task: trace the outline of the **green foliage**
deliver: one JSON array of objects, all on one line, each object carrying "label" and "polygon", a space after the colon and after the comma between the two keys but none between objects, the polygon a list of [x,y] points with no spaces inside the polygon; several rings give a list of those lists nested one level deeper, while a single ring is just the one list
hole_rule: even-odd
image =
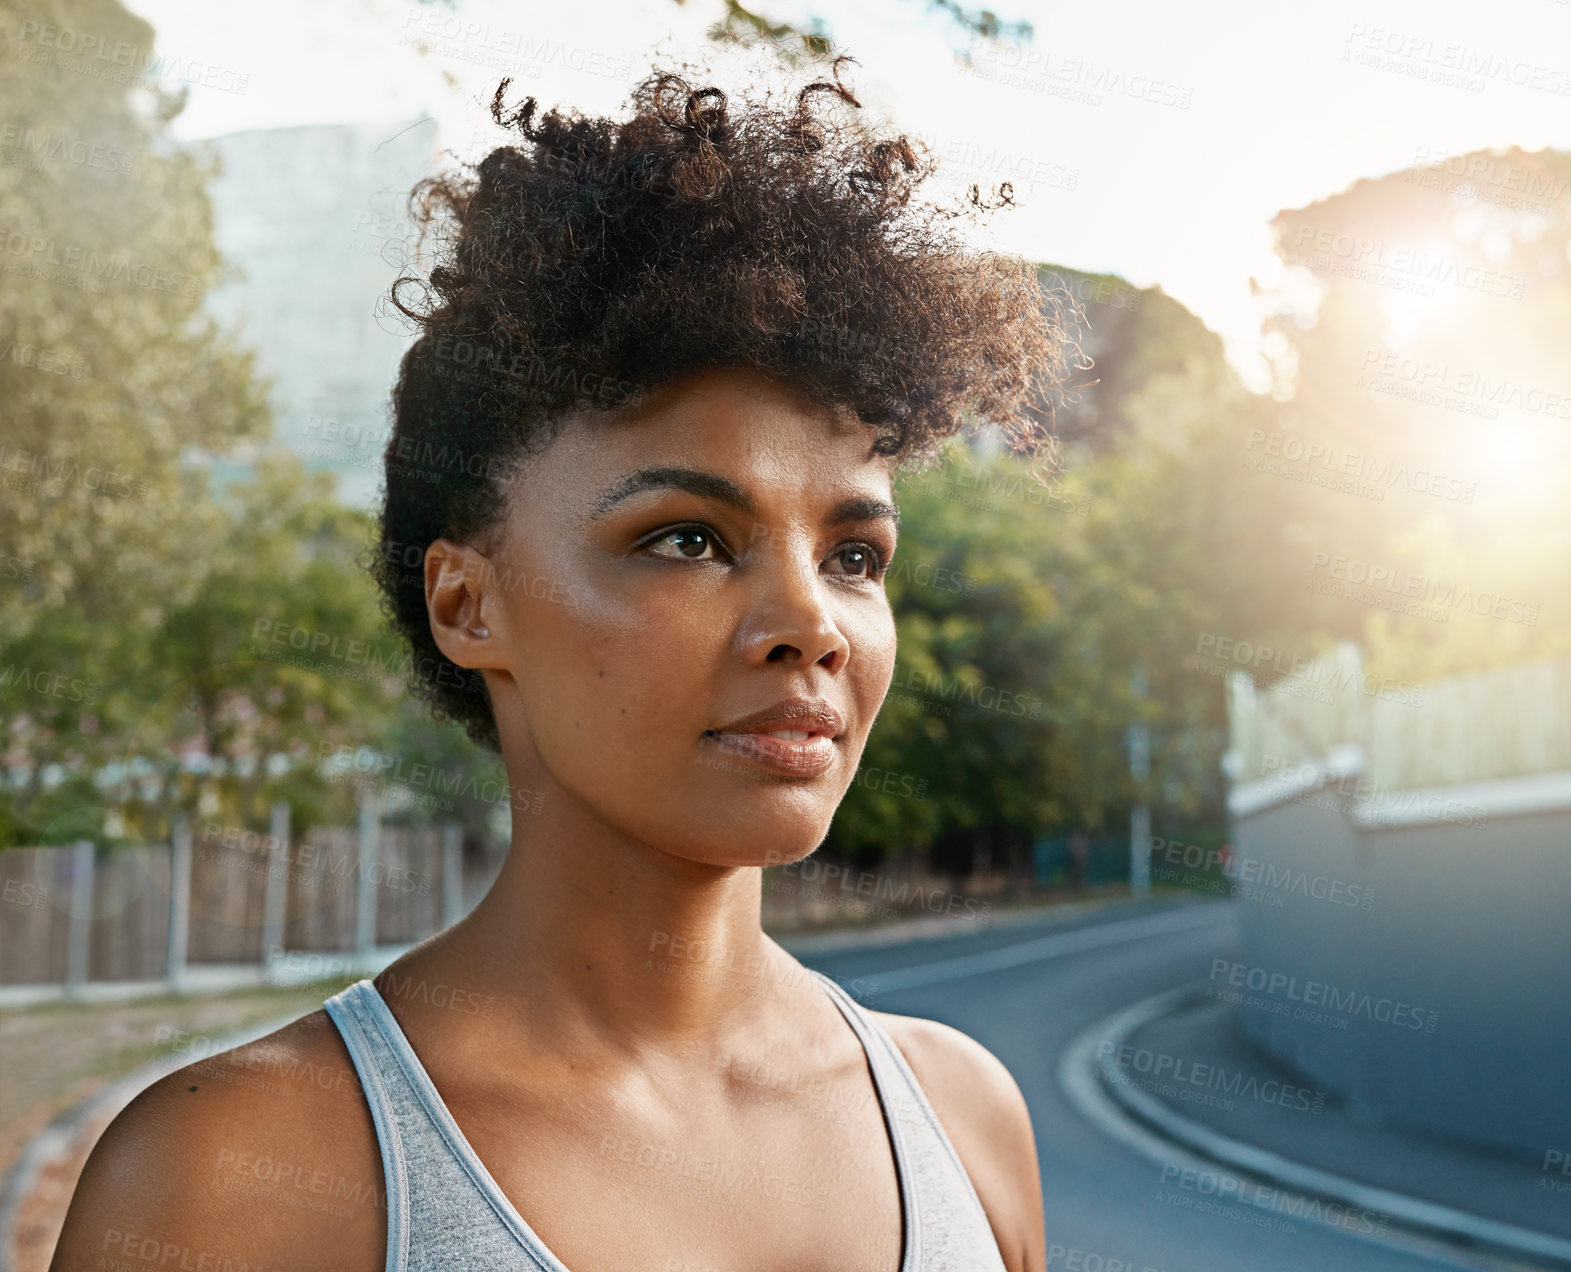
[{"label": "green foliage", "polygon": [[[200,151],[175,145],[167,128],[182,102],[161,92],[152,29],[112,0],[63,0],[0,10],[11,43],[0,67],[0,117],[8,126],[0,163],[0,398],[5,404],[1,445],[0,702],[9,760],[25,779],[0,793],[0,844],[37,843],[78,837],[88,823],[101,839],[163,838],[174,807],[261,827],[275,798],[291,801],[295,827],[353,819],[355,788],[316,776],[316,763],[392,736],[447,752],[452,743],[403,692],[403,650],[384,624],[373,588],[357,559],[369,544],[370,519],[339,504],[328,476],[307,477],[297,457],[270,449],[271,421],[251,359],[202,312],[203,297],[222,275],[205,187],[214,170]],[[228,453],[250,460],[251,478],[221,494],[211,488],[207,460]]]},{"label": "green foliage", "polygon": [[[220,276],[202,161],[169,143],[166,125],[179,106],[156,89],[134,88],[83,70],[37,36],[15,40],[0,68],[0,116],[17,130],[0,169],[0,265],[6,273],[0,300],[0,400],[4,400],[4,477],[10,493],[0,504],[0,539],[28,576],[5,580],[11,593],[0,620],[0,640],[9,645],[65,609],[91,621],[156,621],[161,598],[178,597],[194,577],[184,553],[167,547],[200,543],[205,529],[200,477],[181,463],[192,447],[216,453],[266,435],[269,419],[247,355],[232,347],[200,312],[203,294]],[[58,0],[0,14],[10,33],[56,26],[144,54],[152,47],[152,29],[111,0]]]},{"label": "green foliage", "polygon": [[[271,424],[250,361],[202,315],[202,295],[220,277],[202,159],[170,142],[167,126],[181,104],[158,89],[151,28],[112,0],[59,0],[0,9],[11,42],[0,68],[0,116],[7,128],[0,172],[0,400],[4,402],[0,508],[0,697],[11,753],[33,773],[4,816],[19,830],[38,821],[19,810],[42,794],[44,778],[60,779],[41,808],[95,798],[85,767],[113,748],[138,711],[121,686],[131,684],[168,608],[189,602],[199,588],[219,520],[193,452],[220,453],[266,437]],[[104,59],[62,48],[62,29],[108,53]]]},{"label": "green foliage", "polygon": [[[1273,578],[1270,491],[1238,467],[1245,439],[1275,409],[1242,389],[1222,358],[1220,342],[1192,315],[1166,298],[1113,281],[1123,295],[1118,339],[1109,341],[1104,381],[1082,393],[1062,477],[1039,486],[1020,461],[952,445],[945,464],[899,483],[903,535],[887,587],[899,624],[899,656],[891,692],[867,748],[862,770],[874,779],[853,785],[830,835],[834,849],[866,861],[903,846],[932,847],[949,831],[1007,828],[1012,843],[1075,829],[1120,831],[1131,805],[1144,797],[1177,814],[1220,819],[1217,759],[1226,743],[1221,681],[1193,668],[1193,651],[1202,632],[1241,636],[1293,618],[1268,606],[1283,591]],[[1138,788],[1129,771],[1126,731],[1138,719],[1152,732],[1152,773]],[[1073,271],[1043,271],[1062,280]]]},{"label": "green foliage", "polygon": [[1062,303],[1069,336],[1091,364],[1077,376],[1082,389],[1054,413],[1054,431],[1066,446],[1098,454],[1127,444],[1130,419],[1125,400],[1154,376],[1183,372],[1189,364],[1222,365],[1221,339],[1159,288],[1137,289],[1116,275],[1087,273],[1056,264],[1037,266],[1038,281]]}]

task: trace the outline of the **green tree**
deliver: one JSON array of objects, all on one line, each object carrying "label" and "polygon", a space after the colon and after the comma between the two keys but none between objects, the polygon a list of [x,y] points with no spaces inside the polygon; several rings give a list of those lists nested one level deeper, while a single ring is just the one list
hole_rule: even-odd
[{"label": "green tree", "polygon": [[[1238,464],[1251,432],[1270,428],[1276,405],[1245,390],[1223,357],[1221,342],[1193,314],[1156,290],[1140,291],[1117,279],[1043,266],[1042,277],[1086,305],[1080,343],[1094,330],[1100,343],[1087,384],[1060,415],[1064,473],[1050,486],[1037,486],[1020,461],[962,444],[951,445],[945,464],[900,480],[901,544],[887,587],[899,622],[900,650],[893,687],[869,743],[861,774],[836,819],[828,846],[866,864],[906,845],[931,851],[942,845],[992,845],[1018,868],[1032,839],[1078,829],[1122,834],[1131,805],[1143,797],[1173,816],[1221,822],[1219,758],[1225,744],[1221,680],[1195,665],[1194,651],[1205,635],[1244,639],[1277,628],[1282,644],[1303,643],[1300,599],[1281,583],[1280,559],[1289,549],[1273,532],[1272,491]],[[1153,732],[1152,774],[1141,791],[1130,776],[1126,731],[1138,719]]]},{"label": "green tree", "polygon": [[167,126],[183,103],[161,89],[150,27],[113,0],[52,0],[0,7],[9,53],[0,65],[0,267],[5,276],[0,295],[0,473],[7,495],[0,503],[0,703],[11,753],[29,776],[1,816],[12,824],[53,778],[115,748],[114,734],[135,710],[114,701],[169,608],[188,601],[202,580],[218,517],[195,456],[265,439],[271,426],[251,360],[201,312],[202,297],[221,275],[204,184],[211,170],[199,156],[172,143]]},{"label": "green tree", "polygon": [[1315,446],[1324,459],[1280,465],[1295,472],[1342,464],[1371,494],[1358,497],[1274,478],[1300,546],[1292,567],[1301,588],[1325,579],[1328,565],[1308,575],[1314,562],[1342,559],[1342,583],[1375,582],[1357,596],[1316,592],[1313,623],[1366,645],[1371,670],[1409,681],[1564,654],[1571,649],[1571,391],[1565,352],[1571,321],[1571,152],[1510,148],[1459,155],[1367,180],[1303,208],[1282,211],[1273,223],[1277,253],[1289,267],[1289,284],[1273,296],[1268,338],[1278,355],[1279,395],[1289,399],[1281,426],[1301,454]]}]

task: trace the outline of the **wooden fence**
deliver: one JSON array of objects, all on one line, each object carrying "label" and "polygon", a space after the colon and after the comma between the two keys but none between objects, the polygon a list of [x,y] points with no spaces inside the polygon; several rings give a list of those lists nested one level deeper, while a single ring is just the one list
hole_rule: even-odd
[{"label": "wooden fence", "polygon": [[216,970],[252,968],[264,980],[268,968],[290,954],[346,952],[367,963],[379,947],[404,947],[423,939],[466,914],[495,878],[506,846],[487,844],[477,859],[466,859],[458,824],[412,827],[381,825],[378,801],[367,799],[355,828],[314,828],[300,837],[290,834],[288,804],[275,804],[268,832],[177,814],[171,844],[101,848],[90,842],[10,850],[0,855],[0,987],[55,986],[64,997],[82,993],[89,984],[162,982],[177,990]]},{"label": "wooden fence", "polygon": [[1230,729],[1229,775],[1236,784],[1270,778],[1304,762],[1318,762],[1342,749],[1356,747],[1361,756],[1348,759],[1374,790],[1405,790],[1571,771],[1571,659],[1562,658],[1413,685],[1366,673],[1357,646],[1344,642],[1326,656],[1297,669],[1259,692],[1246,672],[1234,672],[1228,682]]},{"label": "wooden fence", "polygon": [[[290,833],[288,805],[277,804],[266,832],[178,814],[171,844],[104,848],[89,842],[0,852],[0,1004],[19,1005],[52,998],[96,998],[316,979],[380,969],[398,953],[460,919],[492,885],[507,847],[486,842],[480,854],[464,854],[457,824],[420,827],[382,826],[377,796],[364,799],[358,826]],[[994,870],[956,882],[905,858],[864,871],[815,858],[766,870],[761,899],[765,929],[780,932],[938,916],[984,928],[1000,907],[1029,894],[1032,881]],[[1094,851],[1093,869],[1076,883],[1091,883],[1107,873]],[[1038,853],[1040,874],[1050,862],[1046,851]]]}]

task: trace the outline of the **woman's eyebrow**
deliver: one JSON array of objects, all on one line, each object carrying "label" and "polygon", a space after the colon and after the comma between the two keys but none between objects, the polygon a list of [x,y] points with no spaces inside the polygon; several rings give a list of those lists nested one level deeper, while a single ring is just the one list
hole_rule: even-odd
[{"label": "woman's eyebrow", "polygon": [[855,496],[843,500],[830,511],[828,524],[837,525],[850,522],[889,519],[898,527],[901,519],[898,508],[890,502],[874,497]]},{"label": "woman's eyebrow", "polygon": [[[672,488],[727,504],[748,515],[756,515],[757,504],[746,490],[725,477],[701,470],[683,467],[664,466],[638,470],[621,479],[601,495],[595,503],[591,516],[596,519],[605,515],[618,504],[635,494],[651,489]],[[889,519],[899,526],[900,516],[898,508],[890,502],[871,496],[850,496],[834,506],[828,514],[828,524],[836,525],[848,522]]]}]

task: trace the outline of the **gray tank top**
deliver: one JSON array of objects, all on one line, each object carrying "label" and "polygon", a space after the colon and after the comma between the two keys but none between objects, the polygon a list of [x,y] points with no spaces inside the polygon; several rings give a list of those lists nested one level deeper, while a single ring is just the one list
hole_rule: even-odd
[{"label": "gray tank top", "polygon": [[[467,1141],[373,981],[367,977],[327,999],[323,1005],[344,1039],[366,1096],[377,1135],[384,1172],[388,1216],[386,1272],[483,1267],[490,1272],[568,1272],[509,1201]],[[858,1035],[867,1058],[894,1153],[902,1202],[903,1252],[899,1272],[1006,1272],[995,1238],[972,1184],[907,1061],[884,1029],[830,978],[810,968]]]}]

